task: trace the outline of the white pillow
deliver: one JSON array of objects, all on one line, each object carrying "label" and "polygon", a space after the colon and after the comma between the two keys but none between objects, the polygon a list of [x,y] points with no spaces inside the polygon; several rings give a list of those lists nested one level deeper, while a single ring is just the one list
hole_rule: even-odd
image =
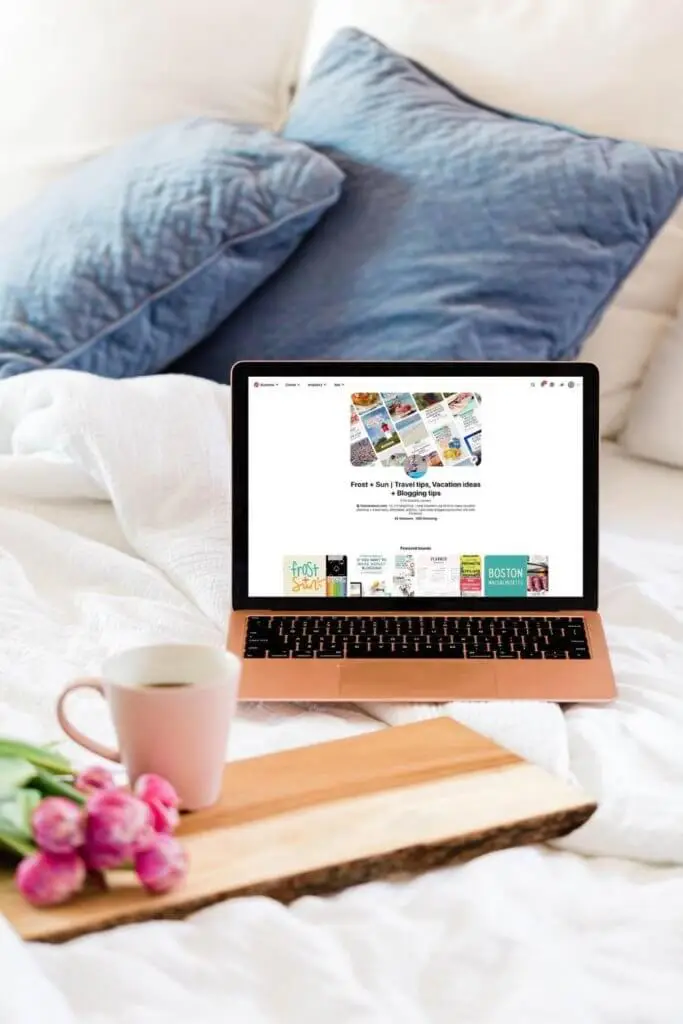
[{"label": "white pillow", "polygon": [[45,184],[75,165],[154,125],[194,115],[215,116],[272,127],[284,120],[291,86],[295,80],[308,19],[310,0],[41,0],[18,0],[3,5],[0,40],[0,216],[34,196]]},{"label": "white pillow", "polygon": [[[357,26],[420,63],[476,98],[516,113],[545,118],[590,132],[683,149],[683,105],[675,100],[680,92],[683,39],[683,4],[674,0],[515,0],[316,0],[301,72],[305,77],[329,38],[343,25]],[[605,313],[594,334],[586,342],[580,357],[597,363],[601,371],[601,416],[603,436],[616,437],[626,421],[629,405],[648,360],[675,313],[683,288],[683,208],[678,209]]]},{"label": "white pillow", "polygon": [[683,468],[683,307],[679,316],[657,348],[645,374],[643,381],[633,401],[627,426],[621,438],[621,443],[628,453],[635,456]]},{"label": "white pillow", "polygon": [[633,398],[652,354],[675,322],[678,303],[683,292],[683,203],[677,210],[651,245],[640,263],[627,278],[591,336],[585,342],[578,358],[598,364],[601,372],[601,432],[603,437],[616,438],[626,424]]}]

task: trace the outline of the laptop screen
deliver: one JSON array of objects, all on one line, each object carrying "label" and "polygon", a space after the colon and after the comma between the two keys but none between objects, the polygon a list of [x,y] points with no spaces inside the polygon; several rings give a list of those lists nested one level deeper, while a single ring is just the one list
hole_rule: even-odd
[{"label": "laptop screen", "polygon": [[248,594],[250,598],[459,598],[580,598],[583,594],[583,378],[568,369],[567,376],[337,377],[333,376],[249,377],[247,387],[249,429]]}]

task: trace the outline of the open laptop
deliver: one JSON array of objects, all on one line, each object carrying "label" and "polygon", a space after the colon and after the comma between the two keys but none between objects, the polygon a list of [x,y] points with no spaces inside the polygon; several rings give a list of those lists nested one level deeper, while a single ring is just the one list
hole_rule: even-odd
[{"label": "open laptop", "polygon": [[227,647],[243,659],[242,700],[369,701],[432,701],[531,698],[561,702],[610,700],[616,691],[598,608],[598,372],[588,364],[331,362],[242,362],[233,367],[233,606]]}]

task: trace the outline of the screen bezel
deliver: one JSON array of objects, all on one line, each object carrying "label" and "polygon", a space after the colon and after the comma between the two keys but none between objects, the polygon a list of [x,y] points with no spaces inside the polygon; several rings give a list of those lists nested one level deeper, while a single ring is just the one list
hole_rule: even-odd
[{"label": "screen bezel", "polygon": [[[477,362],[291,361],[244,361],[234,364],[231,373],[232,414],[232,608],[238,610],[308,611],[322,608],[331,612],[420,610],[437,612],[470,611],[543,611],[597,610],[598,602],[599,384],[598,368],[589,363]],[[457,376],[511,377],[528,376],[539,378],[581,377],[583,384],[583,570],[584,592],[580,597],[530,597],[504,598],[486,597],[336,598],[250,597],[248,593],[249,492],[248,421],[248,383],[250,377],[279,377],[438,376],[450,377]],[[274,529],[277,529],[277,504],[273,502]]]}]

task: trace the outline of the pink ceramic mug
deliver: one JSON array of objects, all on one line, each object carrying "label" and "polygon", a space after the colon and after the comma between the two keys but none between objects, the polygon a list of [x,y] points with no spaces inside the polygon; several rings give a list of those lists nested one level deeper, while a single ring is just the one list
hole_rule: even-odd
[{"label": "pink ceramic mug", "polygon": [[[163,776],[175,787],[184,810],[194,810],[214,804],[220,795],[229,729],[235,710],[241,664],[236,656],[218,648],[199,645],[166,644],[129,649],[105,659],[101,678],[78,679],[66,687],[58,700],[57,713],[61,727],[75,742],[98,755],[124,764],[131,784],[143,773],[152,772]],[[65,706],[70,692],[86,688],[94,689],[107,699],[121,750],[108,748],[82,733],[67,718]]]}]

